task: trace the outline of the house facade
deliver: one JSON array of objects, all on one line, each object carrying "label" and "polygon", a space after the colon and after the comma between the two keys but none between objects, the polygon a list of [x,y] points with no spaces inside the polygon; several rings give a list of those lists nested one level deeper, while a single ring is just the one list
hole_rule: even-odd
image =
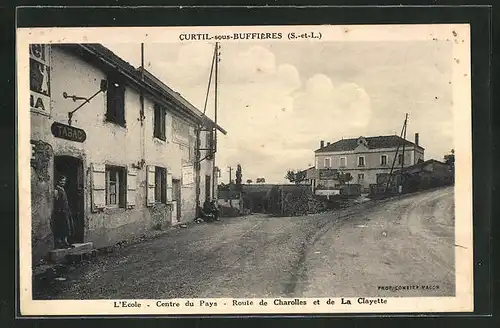
[{"label": "house facade", "polygon": [[215,152],[214,133],[216,129],[225,133],[223,129],[145,70],[134,68],[104,47],[96,44],[47,45],[33,44],[30,48],[30,96],[32,157],[31,162],[32,246],[33,261],[37,261],[54,248],[51,224],[54,185],[60,175],[67,176],[66,190],[71,211],[76,225],[74,242],[92,242],[95,247],[102,247],[142,234],[148,230],[193,220],[200,202],[215,195],[217,183],[214,164]]},{"label": "house facade", "polygon": [[377,183],[377,175],[383,173],[389,173],[394,163],[394,169],[412,165],[424,160],[424,148],[419,145],[419,138],[418,133],[415,136],[415,143],[395,135],[370,137],[363,137],[347,139],[343,139],[333,143],[325,143],[321,141],[320,148],[315,151],[315,164],[316,172],[311,174],[311,182],[314,189],[326,189],[338,187],[341,182],[338,175],[348,173],[352,176],[352,180],[347,183],[358,184],[365,190],[369,190],[369,185]]},{"label": "house facade", "polygon": [[400,169],[395,170],[391,178],[389,180],[389,174],[379,174],[377,178],[377,185],[374,185],[371,191],[373,194],[385,192],[386,189],[391,190],[397,189],[401,185],[402,187],[401,192],[413,192],[419,190],[424,190],[430,188],[449,185],[453,185],[453,169],[447,164],[434,159],[430,159],[404,168],[402,172]]}]

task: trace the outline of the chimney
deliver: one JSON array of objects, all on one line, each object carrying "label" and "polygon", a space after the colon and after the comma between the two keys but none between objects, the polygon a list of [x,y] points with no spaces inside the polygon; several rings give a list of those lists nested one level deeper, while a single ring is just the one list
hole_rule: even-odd
[{"label": "chimney", "polygon": [[330,145],[330,142],[327,142],[327,146]]},{"label": "chimney", "polygon": [[415,145],[418,146],[419,146],[419,133],[415,133]]},{"label": "chimney", "polygon": [[323,148],[324,146],[324,140],[321,140],[320,143],[320,148]]}]

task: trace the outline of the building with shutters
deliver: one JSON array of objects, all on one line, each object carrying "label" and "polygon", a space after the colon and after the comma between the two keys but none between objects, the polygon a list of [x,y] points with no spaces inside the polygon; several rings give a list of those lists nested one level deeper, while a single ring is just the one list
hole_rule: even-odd
[{"label": "building with shutters", "polygon": [[320,148],[315,151],[315,170],[308,173],[308,180],[312,185],[314,190],[321,189],[338,188],[342,182],[338,179],[340,174],[348,173],[353,179],[347,183],[359,184],[365,192],[369,191],[370,185],[377,183],[377,175],[382,174],[389,173],[393,164],[395,169],[403,167],[407,167],[418,163],[424,161],[424,148],[419,145],[419,136],[416,132],[414,142],[402,138],[396,135],[381,136],[344,139],[331,143],[320,142]]},{"label": "building with shutters", "polygon": [[217,179],[215,164],[216,145],[214,135],[215,131],[226,132],[178,94],[142,68],[135,68],[101,45],[95,44],[30,45],[30,94],[32,158],[31,164],[32,244],[33,261],[37,261],[53,249],[53,237],[50,223],[52,214],[54,185],[59,175],[65,175],[68,179],[66,188],[70,207],[76,224],[74,242],[92,242],[97,249],[144,233],[149,230],[195,219],[198,204],[216,195]]}]

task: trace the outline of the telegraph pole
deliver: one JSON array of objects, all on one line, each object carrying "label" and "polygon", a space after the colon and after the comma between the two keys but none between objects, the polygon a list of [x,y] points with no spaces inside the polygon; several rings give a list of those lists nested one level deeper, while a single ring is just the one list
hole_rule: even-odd
[{"label": "telegraph pole", "polygon": [[[392,175],[396,161],[399,151],[400,145],[399,142],[396,151],[391,167],[390,174],[387,180],[386,188],[385,189],[385,193],[386,193],[389,186],[390,182],[392,178]],[[401,132],[400,137],[406,136],[406,129],[408,117],[408,115],[406,112],[405,119]],[[404,156],[403,158],[403,164],[404,162]],[[404,148],[404,144],[403,142],[403,146]]]},{"label": "telegraph pole", "polygon": [[405,151],[406,135],[407,128],[408,114],[406,114],[404,126],[404,127],[403,146],[402,151],[401,172],[400,170],[401,182],[401,191],[402,193],[403,185],[403,172],[405,159],[404,156]]},{"label": "telegraph pole", "polygon": [[229,172],[229,182],[228,186],[229,186],[228,190],[228,194],[229,202],[230,207],[232,207],[232,200],[231,195],[232,187],[231,189],[232,173],[232,167],[230,166],[228,166]]},{"label": "telegraph pole", "polygon": [[[213,130],[213,148],[211,151],[213,154],[213,166],[215,171],[216,165],[216,158],[215,153],[216,155],[218,145],[217,144],[217,134],[218,130],[217,126],[218,122],[217,123],[218,105],[218,83],[219,73],[218,75],[220,57],[219,59],[220,52],[219,54],[219,44],[220,43],[216,42],[215,47],[215,51],[213,60],[214,62],[214,82],[214,118],[215,126]],[[213,194],[215,194],[215,183],[213,186]],[[214,179],[215,181],[215,176]]]}]

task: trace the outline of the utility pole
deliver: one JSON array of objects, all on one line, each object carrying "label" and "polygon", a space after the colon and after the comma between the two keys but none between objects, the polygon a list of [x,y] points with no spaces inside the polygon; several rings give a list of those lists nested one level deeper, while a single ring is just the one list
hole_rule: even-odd
[{"label": "utility pole", "polygon": [[[216,193],[217,177],[218,179],[215,155],[215,133],[217,133],[217,127],[211,127],[209,131],[207,130],[207,134],[210,130],[210,143],[208,149],[207,149],[210,153],[212,160],[213,165],[212,176],[212,182],[211,191],[214,198]],[[218,48],[217,43],[214,48],[214,52],[212,57],[211,68],[208,83],[204,106],[203,114],[206,115],[207,106],[211,88],[213,71],[217,68],[216,61],[218,61]],[[217,71],[215,74],[215,123],[217,123]]]},{"label": "utility pole", "polygon": [[404,156],[405,150],[406,136],[407,124],[408,118],[408,114],[406,114],[404,126],[403,144],[402,153],[401,169],[400,172],[401,191],[402,193],[403,185],[403,176],[404,178],[403,172],[405,159]]},{"label": "utility pole", "polygon": [[[391,167],[390,174],[387,180],[385,191],[384,193],[386,193],[389,186],[391,180],[396,160],[398,156],[399,152],[400,145],[399,142],[396,151]],[[406,129],[408,117],[408,115],[406,112],[405,119],[401,132],[400,137],[406,136]],[[403,159],[403,164],[404,162],[404,157]],[[403,142],[403,146],[404,148],[404,144]]]},{"label": "utility pole", "polygon": [[228,187],[229,201],[230,207],[232,207],[232,202],[231,193],[232,187],[231,189],[232,173],[232,167],[230,166],[228,166],[229,172],[229,185],[228,183],[229,189]]},{"label": "utility pole", "polygon": [[[215,47],[214,62],[215,68],[214,77],[214,118],[215,126],[213,130],[213,148],[211,151],[213,155],[213,166],[215,170],[216,164],[216,158],[215,153],[216,155],[218,145],[217,144],[217,134],[218,130],[217,127],[218,121],[217,123],[218,105],[218,83],[219,73],[218,75],[220,57],[219,59],[220,52],[219,54],[219,44],[220,43],[216,42]],[[213,187],[213,193],[215,193],[215,184]],[[214,179],[215,181],[215,176]]]}]

